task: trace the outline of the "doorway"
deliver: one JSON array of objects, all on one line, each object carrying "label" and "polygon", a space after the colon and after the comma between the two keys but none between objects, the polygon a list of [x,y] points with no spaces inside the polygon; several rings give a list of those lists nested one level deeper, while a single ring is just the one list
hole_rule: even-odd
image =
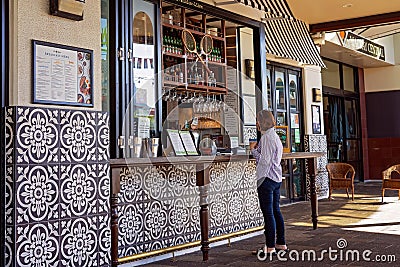
[{"label": "doorway", "polygon": [[358,73],[357,68],[340,62],[324,59],[324,62],[327,68],[322,70],[323,109],[325,130],[327,138],[328,158],[328,162],[345,162],[351,164],[354,168],[356,173],[355,178],[356,181],[363,181],[363,169],[361,137],[359,92]]}]

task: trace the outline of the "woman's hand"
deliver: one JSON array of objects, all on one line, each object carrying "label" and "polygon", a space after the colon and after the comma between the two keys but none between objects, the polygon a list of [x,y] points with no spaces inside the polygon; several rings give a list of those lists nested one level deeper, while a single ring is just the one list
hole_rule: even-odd
[{"label": "woman's hand", "polygon": [[250,141],[249,144],[251,150],[254,149],[256,149],[258,144],[256,141]]}]

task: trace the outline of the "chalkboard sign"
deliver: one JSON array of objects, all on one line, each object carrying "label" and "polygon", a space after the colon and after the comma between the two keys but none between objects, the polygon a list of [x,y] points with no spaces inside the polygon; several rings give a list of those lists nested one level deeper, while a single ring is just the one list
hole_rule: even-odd
[{"label": "chalkboard sign", "polygon": [[278,135],[279,136],[283,146],[283,152],[286,153],[290,153],[290,136],[288,128],[288,126],[275,126],[275,130]]}]

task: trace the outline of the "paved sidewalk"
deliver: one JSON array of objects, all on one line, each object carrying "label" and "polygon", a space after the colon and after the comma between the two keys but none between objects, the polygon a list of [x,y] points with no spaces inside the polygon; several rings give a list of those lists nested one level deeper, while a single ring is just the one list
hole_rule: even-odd
[{"label": "paved sidewalk", "polygon": [[[260,261],[251,252],[257,248],[263,246],[265,236],[261,235],[232,243],[229,247],[225,245],[211,248],[209,262],[203,262],[201,252],[196,252],[146,265],[147,267],[192,266],[267,266],[317,266],[400,266],[400,202],[397,198],[397,191],[387,190],[384,204],[381,203],[380,192],[380,183],[358,183],[355,189],[356,194],[354,202],[348,199],[345,193],[340,190],[334,191],[334,201],[323,200],[319,201],[319,221],[317,230],[312,230],[312,224],[310,218],[310,206],[309,201],[281,207],[286,223],[286,237],[290,253],[280,257],[288,261],[283,262],[276,257],[266,262]],[[313,256],[311,251],[315,251],[316,259],[313,261]],[[337,251],[331,251],[331,256],[329,256],[329,249]],[[299,260],[295,260],[298,252]],[[355,260],[358,253],[359,261]],[[383,258],[387,261],[382,263]],[[323,250],[328,251],[323,254]],[[366,261],[369,257],[370,261]]]}]

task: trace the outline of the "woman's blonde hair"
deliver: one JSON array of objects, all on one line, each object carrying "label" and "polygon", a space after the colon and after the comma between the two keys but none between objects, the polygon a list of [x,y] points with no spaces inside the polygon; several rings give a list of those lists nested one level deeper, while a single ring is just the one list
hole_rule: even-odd
[{"label": "woman's blonde hair", "polygon": [[265,109],[258,112],[256,118],[261,131],[265,131],[275,126],[275,120],[273,115],[271,111]]}]

